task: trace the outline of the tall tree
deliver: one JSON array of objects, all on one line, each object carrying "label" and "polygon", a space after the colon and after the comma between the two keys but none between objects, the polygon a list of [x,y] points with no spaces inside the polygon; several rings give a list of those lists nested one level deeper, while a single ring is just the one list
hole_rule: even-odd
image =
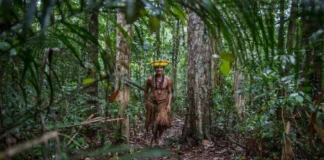
[{"label": "tall tree", "polygon": [[[214,56],[216,56],[219,55],[223,45],[221,40],[222,38],[220,33],[220,29],[219,26],[216,26],[215,29],[215,35],[210,39],[211,53],[214,54],[218,54]],[[218,85],[219,87],[221,83],[220,76],[220,75],[217,68],[218,68],[219,62],[218,64],[219,59],[213,58],[212,57],[211,66],[211,82],[212,90],[214,90]]]},{"label": "tall tree", "polygon": [[245,112],[245,96],[242,92],[243,89],[244,91],[245,86],[244,82],[245,82],[244,74],[240,70],[236,69],[234,73],[234,98],[236,110],[241,121],[244,116]]},{"label": "tall tree", "polygon": [[188,100],[188,111],[186,117],[185,124],[183,130],[183,137],[188,140],[191,145],[196,145],[201,143],[201,140],[205,138],[210,139],[211,115],[210,103],[211,99],[211,70],[210,49],[208,43],[208,35],[206,35],[206,28],[202,20],[195,12],[189,11],[188,18],[188,84],[188,88],[187,97],[191,97]]},{"label": "tall tree", "polygon": [[316,99],[322,89],[322,64],[323,62],[320,50],[322,49],[316,40],[316,32],[320,29],[321,17],[321,13],[316,8],[316,2],[313,0],[303,1],[301,3],[302,26],[303,28],[302,35],[302,42],[305,49],[305,59],[302,67],[301,78],[305,78],[307,81],[302,84],[305,88],[307,86],[311,86],[310,93],[312,100]]},{"label": "tall tree", "polygon": [[[173,89],[173,97],[175,97],[171,100],[175,101],[177,97],[177,76],[178,58],[179,53],[180,37],[179,33],[180,29],[180,24],[179,20],[177,20],[174,26],[175,32],[175,34],[173,34],[173,42],[172,59],[172,71]],[[174,104],[173,102],[172,104]]]},{"label": "tall tree", "polygon": [[296,29],[296,23],[298,8],[298,1],[300,0],[292,0],[291,6],[290,9],[290,14],[288,26],[287,37],[286,48],[289,54],[290,52],[291,54],[292,50],[295,36],[294,36]]},{"label": "tall tree", "polygon": [[[117,30],[117,44],[116,61],[115,76],[116,80],[115,87],[118,91],[117,101],[118,101],[121,106],[117,116],[126,118],[126,123],[128,123],[127,121],[128,117],[125,117],[123,113],[128,106],[128,104],[130,97],[130,89],[127,85],[123,85],[126,84],[121,82],[124,80],[129,80],[130,78],[130,53],[131,55],[130,43],[129,39],[131,34],[131,25],[127,24],[126,23],[125,13],[119,12],[117,14],[117,24],[120,25],[120,29]],[[126,129],[126,135],[128,139],[129,137],[129,131],[130,130]]]},{"label": "tall tree", "polygon": [[[0,127],[2,128],[4,127],[3,124],[4,119],[3,114],[2,107],[3,109],[3,86],[2,88],[3,84],[3,79],[4,71],[2,70],[0,70]],[[0,64],[1,68],[5,68],[3,66],[5,65],[1,64],[1,66]]]},{"label": "tall tree", "polygon": [[[88,69],[87,74],[88,78],[91,78],[96,79],[97,77],[96,71],[96,67],[95,67],[98,63],[98,45],[92,42],[93,43],[89,43],[87,51],[88,53],[88,60],[90,65],[91,63],[91,67]],[[97,42],[99,33],[98,26],[99,25],[98,20],[98,11],[99,11],[98,7],[94,7],[92,12],[90,12],[87,14],[88,24],[88,32],[94,37]],[[97,102],[96,98],[98,95],[98,83],[94,83],[88,88],[87,93],[91,96],[90,99],[86,102],[90,105],[95,105],[98,112],[100,112],[100,109],[98,101]]]}]

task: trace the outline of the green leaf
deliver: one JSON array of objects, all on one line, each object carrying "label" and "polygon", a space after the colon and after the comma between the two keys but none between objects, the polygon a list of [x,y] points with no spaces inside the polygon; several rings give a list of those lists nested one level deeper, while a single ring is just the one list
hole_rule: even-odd
[{"label": "green leaf", "polygon": [[222,60],[220,67],[220,71],[221,71],[223,75],[227,75],[230,71],[231,70],[230,63],[230,62],[226,60]]},{"label": "green leaf", "polygon": [[231,62],[235,60],[235,59],[234,55],[228,52],[220,52],[220,57],[226,60]]},{"label": "green leaf", "polygon": [[302,103],[304,99],[303,98],[302,96],[298,95],[294,98],[299,102]]},{"label": "green leaf", "polygon": [[151,32],[152,33],[157,31],[159,26],[159,22],[158,18],[154,16],[150,16],[149,19],[149,28]]},{"label": "green leaf", "polygon": [[10,49],[11,45],[9,43],[5,42],[0,42],[0,51],[5,51],[9,49]]},{"label": "green leaf", "polygon": [[85,85],[86,85],[95,81],[95,79],[93,78],[87,78],[83,80],[82,84]]},{"label": "green leaf", "polygon": [[10,50],[10,56],[16,56],[17,54],[16,48],[15,50],[14,48]]},{"label": "green leaf", "polygon": [[172,6],[171,10],[174,15],[181,20],[181,22],[184,26],[186,23],[186,19],[187,15],[186,15],[185,11],[184,11],[179,7],[175,5],[176,6]]},{"label": "green leaf", "polygon": [[57,33],[53,33],[54,36],[61,41],[64,45],[70,49],[72,53],[78,60],[81,66],[84,68],[84,66],[80,57],[77,49],[72,44],[70,40],[74,40],[73,39],[66,36],[61,36],[63,35],[65,35],[61,32]]},{"label": "green leaf", "polygon": [[76,34],[81,37],[84,37],[86,41],[87,40],[91,42],[95,45],[99,45],[99,44],[95,36],[94,36],[86,29],[82,27],[81,27],[78,25],[66,22],[61,23],[64,24],[68,29],[69,27],[70,31]]}]

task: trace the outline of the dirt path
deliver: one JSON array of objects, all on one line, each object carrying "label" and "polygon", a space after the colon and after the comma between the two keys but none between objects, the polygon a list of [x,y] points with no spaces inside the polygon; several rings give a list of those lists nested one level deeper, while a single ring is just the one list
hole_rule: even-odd
[{"label": "dirt path", "polygon": [[[165,149],[172,152],[172,155],[150,158],[142,158],[140,159],[147,160],[165,159],[172,160],[222,160],[235,159],[235,151],[229,147],[226,147],[228,143],[225,141],[219,140],[217,144],[211,141],[206,140],[202,141],[203,145],[196,147],[191,147],[187,145],[180,143],[180,139],[182,130],[182,127],[184,123],[183,119],[178,117],[174,117],[172,121],[172,127],[166,131],[163,137],[165,143],[159,148]],[[143,134],[144,129],[143,124],[139,124],[137,132],[135,136],[133,129],[131,139],[130,141],[132,145],[139,145],[144,147],[142,148],[149,148],[149,138],[145,139],[144,132]]]}]

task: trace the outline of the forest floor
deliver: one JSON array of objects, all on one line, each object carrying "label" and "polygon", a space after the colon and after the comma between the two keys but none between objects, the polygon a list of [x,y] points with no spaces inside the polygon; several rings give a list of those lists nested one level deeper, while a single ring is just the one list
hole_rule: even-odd
[{"label": "forest floor", "polygon": [[[195,147],[188,145],[188,143],[180,143],[180,139],[183,125],[184,125],[184,119],[177,117],[173,117],[172,122],[172,127],[167,130],[163,136],[163,145],[155,147],[170,151],[173,154],[169,155],[166,155],[158,157],[142,158],[138,159],[148,160],[155,159],[182,160],[220,160],[237,159],[235,158],[242,159],[237,157],[238,155],[242,155],[243,151],[239,148],[234,146],[223,138],[219,137],[214,139],[214,141],[204,140],[202,141],[202,145]],[[131,145],[135,145],[144,147],[142,149],[150,147],[150,138],[144,133],[144,129],[143,124],[139,124],[135,129],[132,126],[130,141]],[[217,143],[215,143],[215,139],[217,139]]]}]

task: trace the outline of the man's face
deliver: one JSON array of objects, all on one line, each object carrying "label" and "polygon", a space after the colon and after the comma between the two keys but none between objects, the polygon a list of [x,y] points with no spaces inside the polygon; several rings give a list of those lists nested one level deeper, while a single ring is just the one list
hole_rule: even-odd
[{"label": "man's face", "polygon": [[163,72],[164,68],[161,66],[156,66],[155,69],[156,74],[163,74]]}]

